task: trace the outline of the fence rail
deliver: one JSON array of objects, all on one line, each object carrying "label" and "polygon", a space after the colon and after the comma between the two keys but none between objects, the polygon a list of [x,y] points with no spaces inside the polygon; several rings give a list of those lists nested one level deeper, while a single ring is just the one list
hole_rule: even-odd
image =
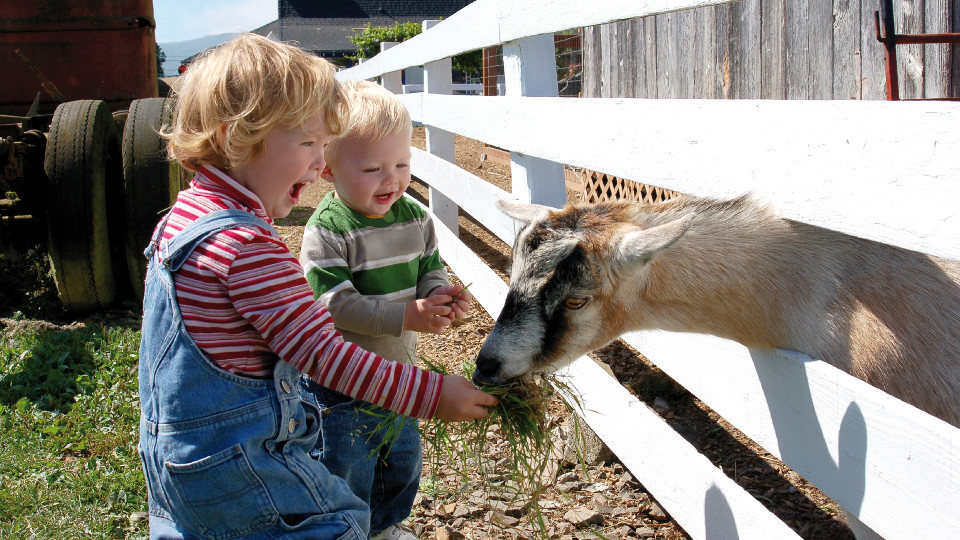
[{"label": "fence rail", "polygon": [[[438,216],[442,255],[493,318],[501,311],[507,288],[503,281],[457,238],[456,213],[462,208],[508,244],[513,241],[517,226],[494,208],[495,199],[510,198],[559,205],[565,200],[562,163],[586,168],[681,192],[723,197],[752,192],[773,203],[788,218],[939,256],[960,260],[960,104],[944,102],[904,103],[844,101],[734,101],[557,98],[552,36],[537,34],[720,3],[676,0],[603,2],[478,0],[457,14],[363,64],[339,73],[339,78],[380,78],[399,94],[397,71],[410,66],[425,66],[425,92],[402,96],[414,119],[427,127],[427,152],[414,150],[412,172],[431,186],[430,209]],[[790,351],[748,349],[736,343],[704,335],[648,331],[626,335],[627,341],[748,436],[780,459],[886,538],[946,538],[960,528],[960,431],[818,360]],[[580,394],[583,417],[672,516],[694,538],[797,538],[796,534],[714,466],[586,356],[566,368]],[[448,56],[503,44],[506,97],[451,96]],[[513,190],[509,194],[452,164],[454,132],[511,151]],[[569,125],[591,126],[572,134]],[[896,519],[906,511],[912,519]]]}]

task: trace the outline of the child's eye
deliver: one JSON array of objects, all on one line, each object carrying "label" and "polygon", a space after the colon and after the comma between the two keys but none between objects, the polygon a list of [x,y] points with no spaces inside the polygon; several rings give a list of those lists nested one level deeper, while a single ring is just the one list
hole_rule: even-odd
[{"label": "child's eye", "polygon": [[313,141],[306,141],[301,144],[308,147],[310,147],[314,146],[315,142]]},{"label": "child's eye", "polygon": [[367,173],[371,173],[376,172],[380,170],[379,167],[371,167],[373,168],[369,168],[363,169],[363,172]]},{"label": "child's eye", "polygon": [[405,163],[404,163],[397,164],[396,168],[405,168],[409,167],[409,165]]}]

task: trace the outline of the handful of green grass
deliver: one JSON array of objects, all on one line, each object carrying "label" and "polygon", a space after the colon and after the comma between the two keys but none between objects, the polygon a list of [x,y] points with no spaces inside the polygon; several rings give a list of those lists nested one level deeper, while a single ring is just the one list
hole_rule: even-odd
[{"label": "handful of green grass", "polygon": [[[545,535],[547,528],[539,503],[544,490],[544,479],[557,457],[550,431],[554,424],[549,411],[559,400],[568,411],[575,410],[565,396],[575,396],[568,385],[555,375],[542,375],[537,378],[518,379],[502,385],[484,385],[481,389],[497,397],[499,401],[484,418],[468,422],[449,423],[438,420],[421,421],[418,425],[424,445],[424,451],[432,471],[432,484],[437,485],[436,473],[453,462],[460,464],[459,470],[464,481],[470,482],[468,471],[478,474],[481,487],[490,499],[499,500],[524,510],[524,518],[536,532]],[[372,435],[381,437],[379,449],[392,443],[404,422],[415,420],[392,413],[382,414],[383,418]],[[489,434],[498,428],[506,445],[506,452],[490,455],[499,448],[490,448]],[[583,442],[576,414],[572,414],[577,455],[582,456]],[[420,357],[430,371],[447,374],[445,368]],[[465,361],[463,368],[465,378],[470,379],[476,366]]]}]

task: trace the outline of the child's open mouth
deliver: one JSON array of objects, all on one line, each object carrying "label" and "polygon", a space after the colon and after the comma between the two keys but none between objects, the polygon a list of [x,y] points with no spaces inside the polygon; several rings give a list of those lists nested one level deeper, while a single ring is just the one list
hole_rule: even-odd
[{"label": "child's open mouth", "polygon": [[385,204],[389,203],[393,196],[393,192],[389,192],[391,193],[386,193],[373,196],[377,202],[381,204]]},{"label": "child's open mouth", "polygon": [[299,183],[292,186],[288,194],[293,200],[298,200],[303,188],[308,184],[304,183]]}]

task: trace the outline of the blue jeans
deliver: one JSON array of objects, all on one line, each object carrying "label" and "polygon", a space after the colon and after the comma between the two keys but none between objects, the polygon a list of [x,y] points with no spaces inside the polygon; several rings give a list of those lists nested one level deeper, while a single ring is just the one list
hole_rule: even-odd
[{"label": "blue jeans", "polygon": [[[366,540],[369,530],[369,509],[340,478],[332,474],[310,454],[319,436],[320,410],[300,398],[299,386],[300,372],[286,362],[277,362],[272,379],[251,379],[226,372],[210,362],[185,330],[172,277],[196,245],[206,236],[239,223],[265,223],[244,211],[221,211],[199,218],[158,250],[166,255],[162,261],[154,247],[148,248],[149,264],[145,288],[139,367],[139,393],[141,409],[139,450],[147,483],[150,538],[209,538]],[[151,246],[160,245],[156,236]]]},{"label": "blue jeans", "polygon": [[402,426],[397,439],[377,450],[384,438],[381,423],[388,411],[321,386],[307,377],[301,377],[301,396],[306,403],[316,404],[321,411],[320,429],[321,434],[312,454],[320,460],[330,472],[344,479],[352,491],[369,505],[371,513],[370,531],[373,535],[409,517],[418,489],[422,467],[422,454],[421,441],[415,418],[399,417],[393,420]]}]

